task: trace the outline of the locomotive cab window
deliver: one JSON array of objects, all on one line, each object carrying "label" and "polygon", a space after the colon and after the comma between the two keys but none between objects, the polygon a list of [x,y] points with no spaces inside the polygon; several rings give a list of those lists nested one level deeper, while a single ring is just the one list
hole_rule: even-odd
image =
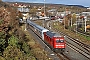
[{"label": "locomotive cab window", "polygon": [[65,40],[60,40],[61,43],[65,42],[63,41]]},{"label": "locomotive cab window", "polygon": [[56,40],[56,43],[59,43],[59,40]]},{"label": "locomotive cab window", "polygon": [[64,41],[65,40],[60,40],[58,39],[57,38],[56,43],[63,43]]}]

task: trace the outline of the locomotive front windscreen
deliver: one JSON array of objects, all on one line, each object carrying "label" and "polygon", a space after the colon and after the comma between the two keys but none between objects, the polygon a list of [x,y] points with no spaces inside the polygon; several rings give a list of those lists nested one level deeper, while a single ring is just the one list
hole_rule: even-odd
[{"label": "locomotive front windscreen", "polygon": [[65,41],[62,39],[56,39],[56,43],[63,43]]}]

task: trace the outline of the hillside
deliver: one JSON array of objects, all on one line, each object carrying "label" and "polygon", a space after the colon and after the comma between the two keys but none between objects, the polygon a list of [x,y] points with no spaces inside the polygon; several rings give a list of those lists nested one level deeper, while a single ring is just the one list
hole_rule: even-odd
[{"label": "hillside", "polygon": [[[65,7],[70,6],[70,7],[73,6],[83,8],[87,8],[81,5],[71,5],[59,4],[55,4],[49,3],[45,3],[46,6],[54,5],[55,6],[67,6]],[[7,2],[13,4],[13,3],[26,4],[33,6],[37,6],[35,5],[39,6],[43,6],[45,4],[43,3],[31,3],[19,2]]]},{"label": "hillside", "polygon": [[38,44],[35,44],[34,37],[32,37],[27,31],[23,31],[25,30],[21,28],[23,26],[19,24],[19,20],[17,19],[21,18],[19,16],[19,12],[17,11],[18,10],[10,6],[6,3],[0,1],[0,60],[38,60],[36,59],[40,60],[44,59],[48,59],[47,55],[46,57],[46,52],[44,51],[43,50],[41,46],[37,43]]}]

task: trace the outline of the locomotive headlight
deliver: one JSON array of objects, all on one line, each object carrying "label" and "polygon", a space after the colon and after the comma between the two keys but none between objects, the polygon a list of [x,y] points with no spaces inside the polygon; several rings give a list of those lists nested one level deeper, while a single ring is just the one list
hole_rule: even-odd
[{"label": "locomotive headlight", "polygon": [[60,45],[55,45],[58,46]]},{"label": "locomotive headlight", "polygon": [[63,45],[56,45],[56,47],[59,46],[65,46]]}]

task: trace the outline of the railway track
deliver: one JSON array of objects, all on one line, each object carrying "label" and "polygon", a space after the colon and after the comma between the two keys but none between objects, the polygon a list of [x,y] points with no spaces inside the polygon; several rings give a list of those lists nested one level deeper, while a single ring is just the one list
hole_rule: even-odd
[{"label": "railway track", "polygon": [[[56,54],[59,58],[61,60],[70,60],[66,55],[58,53],[54,51],[53,51],[55,55]],[[45,41],[41,39],[43,38],[41,38],[34,32],[42,41],[45,45],[49,47],[47,44],[48,43],[43,42]],[[53,49],[49,48],[50,49],[52,50]]]},{"label": "railway track", "polygon": [[72,38],[69,36],[67,37],[72,40],[72,41],[76,43],[80,46],[82,47],[89,52],[90,52],[90,46],[85,44],[81,42],[76,39]]},{"label": "railway track", "polygon": [[[73,38],[66,34],[57,30],[58,29],[54,29],[52,26],[52,30],[53,28],[54,30],[55,31],[66,37],[66,38],[72,42],[71,44],[69,41],[66,41],[67,45],[68,46],[72,49],[74,50],[85,57],[90,60],[90,46],[85,44],[74,38]],[[50,29],[50,28],[46,27],[49,29]],[[51,24],[51,23],[50,22],[50,24]],[[89,35],[88,34],[88,36],[89,36]]]},{"label": "railway track", "polygon": [[[78,33],[84,36],[90,37],[90,34],[85,32],[78,29],[77,32]],[[71,31],[76,32],[76,29],[75,31],[73,30]]]},{"label": "railway track", "polygon": [[[68,40],[68,39],[73,42],[73,43],[71,43],[67,41],[66,40],[67,44],[69,47],[79,53],[85,57],[90,60],[90,46],[85,44],[79,41],[78,40],[71,37],[70,36],[65,34],[66,34],[55,29],[55,31],[59,32],[60,34],[62,34],[63,36],[66,36]],[[65,59],[61,58],[62,57],[62,55],[60,56],[61,60],[65,60]],[[59,56],[58,52],[57,55]],[[64,54],[63,55],[65,57]],[[68,60],[70,60],[69,58]],[[78,45],[76,46],[76,45]],[[73,43],[74,43],[74,44]]]},{"label": "railway track", "polygon": [[74,45],[68,42],[67,41],[68,44],[67,45],[72,49],[81,54],[89,59],[90,59],[90,55],[89,57],[90,54],[87,53],[82,50]]},{"label": "railway track", "polygon": [[71,59],[62,53],[63,54],[57,53],[55,52],[60,59],[63,60],[71,60]]},{"label": "railway track", "polygon": [[[57,52],[56,52],[50,48],[44,40],[41,40],[43,39],[39,36],[37,35],[39,34],[36,34],[31,28],[30,31],[31,29],[33,33],[34,32],[34,33],[40,40],[41,41],[43,42],[45,46],[46,46],[51,50],[55,53],[54,54],[58,56],[60,60],[70,60],[69,57],[68,57],[62,53],[63,54],[61,54]],[[57,60],[56,58],[55,60]]]},{"label": "railway track", "polygon": [[[69,40],[70,40],[75,43],[75,45],[72,43],[68,43],[70,42],[66,41],[68,46],[70,47],[77,52],[81,54],[87,58],[90,59],[90,46],[85,44],[81,42],[76,39],[73,38],[68,35],[66,35],[66,34],[55,29],[55,31],[59,32],[61,34],[67,38]],[[77,43],[77,47],[76,45]]]}]

